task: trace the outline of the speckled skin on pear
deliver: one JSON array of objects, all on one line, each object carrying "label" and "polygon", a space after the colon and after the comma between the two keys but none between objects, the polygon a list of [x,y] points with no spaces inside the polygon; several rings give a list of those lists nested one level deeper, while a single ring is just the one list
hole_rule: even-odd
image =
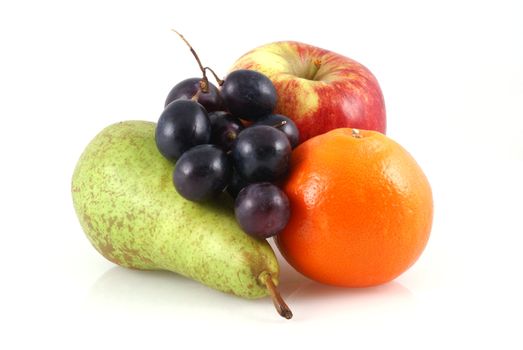
[{"label": "speckled skin on pear", "polygon": [[72,181],[73,202],[80,222],[87,236],[96,249],[109,260],[120,265],[137,269],[170,270],[198,281],[213,288],[248,298],[259,298],[269,294],[259,277],[262,272],[269,272],[277,284],[279,268],[275,255],[267,242],[254,239],[242,232],[234,218],[231,201],[221,198],[220,203],[200,204],[187,201],[177,194],[172,183],[173,164],[161,156],[156,147],[154,137],[155,123],[141,121],[129,121],[112,125],[103,130],[87,147],[77,164]]}]

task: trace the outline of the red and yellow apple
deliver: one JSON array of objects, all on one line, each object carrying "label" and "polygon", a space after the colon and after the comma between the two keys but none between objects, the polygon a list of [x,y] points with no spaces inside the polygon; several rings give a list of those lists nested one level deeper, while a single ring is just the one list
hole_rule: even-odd
[{"label": "red and yellow apple", "polygon": [[377,80],[367,68],[352,59],[330,51],[299,42],[283,41],[268,44],[257,48],[245,54],[236,61],[231,70],[244,69],[256,70],[268,76],[272,81],[278,93],[278,100],[275,112],[289,117],[296,123],[300,133],[300,142],[335,128],[348,127],[386,132],[386,116],[383,96]]}]

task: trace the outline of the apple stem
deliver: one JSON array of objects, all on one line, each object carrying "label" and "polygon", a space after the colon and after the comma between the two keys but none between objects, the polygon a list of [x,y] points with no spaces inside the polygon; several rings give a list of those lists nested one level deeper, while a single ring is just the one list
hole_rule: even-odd
[{"label": "apple stem", "polygon": [[209,90],[209,82],[206,74],[206,70],[203,66],[197,54],[190,44],[181,33],[174,29],[171,30],[176,33],[184,42],[189,48],[191,53],[192,53],[198,64],[203,76],[200,82],[200,89],[203,93],[207,93]]},{"label": "apple stem", "polygon": [[273,281],[272,276],[268,273],[264,273],[259,277],[264,283],[270,294],[274,305],[279,315],[287,319],[291,319],[293,317],[293,313],[283,299]]},{"label": "apple stem", "polygon": [[321,60],[317,59],[313,61],[314,66],[313,67],[312,71],[310,75],[309,80],[315,80],[317,74],[320,68],[322,63]]}]

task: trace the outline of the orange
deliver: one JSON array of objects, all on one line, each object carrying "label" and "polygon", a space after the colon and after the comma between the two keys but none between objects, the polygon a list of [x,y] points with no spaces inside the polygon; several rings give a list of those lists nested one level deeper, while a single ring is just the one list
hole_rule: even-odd
[{"label": "orange", "polygon": [[291,208],[291,217],[287,227],[276,237],[276,243],[286,260],[297,270],[312,279],[327,284],[350,287],[362,287],[378,285],[392,280],[409,268],[419,257],[427,243],[432,225],[433,205],[431,188],[425,175],[414,159],[402,146],[379,132],[342,128],[309,139],[294,150],[291,160],[291,172],[283,187],[290,200]]}]

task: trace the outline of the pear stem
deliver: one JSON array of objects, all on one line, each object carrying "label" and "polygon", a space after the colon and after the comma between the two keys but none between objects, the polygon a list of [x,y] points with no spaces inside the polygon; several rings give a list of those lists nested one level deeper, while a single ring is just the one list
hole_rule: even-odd
[{"label": "pear stem", "polygon": [[272,279],[271,275],[267,273],[264,277],[264,283],[268,290],[272,298],[274,306],[279,314],[283,317],[290,320],[293,316],[292,312],[281,296],[279,292]]},{"label": "pear stem", "polygon": [[206,74],[206,70],[203,66],[197,54],[190,44],[181,33],[174,29],[170,29],[179,36],[189,48],[191,53],[192,53],[198,64],[203,76],[200,82],[200,88],[203,93],[207,93],[209,90],[209,82]]}]

